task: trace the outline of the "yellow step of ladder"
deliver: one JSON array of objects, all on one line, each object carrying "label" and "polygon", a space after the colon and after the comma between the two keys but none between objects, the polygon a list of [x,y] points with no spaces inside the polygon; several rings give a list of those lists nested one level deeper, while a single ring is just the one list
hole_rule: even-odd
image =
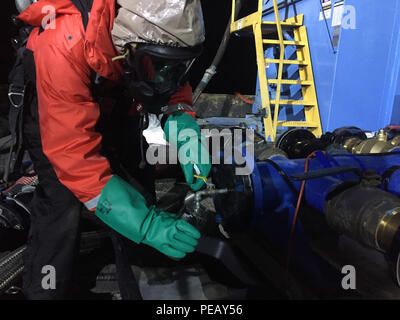
[{"label": "yellow step of ladder", "polygon": [[[235,15],[236,1],[232,0],[232,10],[231,33],[239,31],[246,31],[254,33],[259,80],[264,120],[265,138],[274,142],[276,139],[278,127],[301,127],[306,128],[318,137],[322,135],[322,131],[317,98],[314,79],[306,27],[303,24],[304,15],[300,15],[283,21],[280,20],[277,0],[273,0],[273,4],[275,16],[275,21],[262,21],[263,4],[264,0],[258,0],[258,11],[251,14],[239,20],[235,20]],[[289,105],[304,106],[305,121],[282,121],[278,120],[279,111],[281,107]],[[302,100],[285,100],[281,99],[281,93],[282,85],[302,85]],[[283,79],[283,69],[285,64],[298,65],[299,69],[300,80],[295,80]],[[279,59],[265,59],[264,54],[264,45],[272,44],[279,45],[280,49],[280,55]],[[278,64],[278,79],[268,79],[266,72],[266,64],[273,63]],[[296,46],[297,60],[285,60],[285,46]],[[289,30],[293,31],[294,37],[294,41],[288,41],[283,39],[283,30]],[[270,99],[268,87],[269,83],[276,85],[276,95],[275,99]],[[269,39],[268,36],[275,35],[278,34],[278,40],[274,39]],[[271,106],[274,106],[274,113],[271,112]]]}]

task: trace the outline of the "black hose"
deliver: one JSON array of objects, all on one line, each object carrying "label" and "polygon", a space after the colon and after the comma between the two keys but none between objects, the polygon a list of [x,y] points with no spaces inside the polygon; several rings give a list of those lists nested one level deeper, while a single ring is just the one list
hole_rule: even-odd
[{"label": "black hose", "polygon": [[[221,42],[218,50],[211,65],[205,72],[202,79],[196,88],[193,94],[193,105],[196,103],[199,97],[202,93],[217,71],[216,70],[225,52],[228,45],[231,33],[230,28],[232,16],[229,19],[223,38]],[[278,4],[279,9],[287,8],[292,5],[297,16],[297,10],[295,4],[301,0],[293,0],[289,3],[285,0]],[[236,0],[235,17],[235,21],[242,7],[242,0]],[[270,8],[263,11],[263,16],[273,12],[274,8]]]},{"label": "black hose", "polygon": [[[231,33],[230,30],[232,16],[230,16],[224,35],[217,52],[210,67],[206,70],[204,74],[202,79],[196,88],[193,94],[193,105],[196,103],[200,95],[201,95],[205,88],[216,73],[216,70],[225,52],[228,45]],[[236,0],[235,16],[235,20],[236,19],[242,6],[242,0]]]},{"label": "black hose", "polygon": [[280,175],[293,193],[297,198],[299,194],[299,193],[293,184],[291,180],[284,170],[276,163],[272,160],[268,159],[262,162],[266,162],[272,166]]},{"label": "black hose", "polygon": [[19,277],[23,270],[23,256],[26,250],[26,244],[12,252],[7,255],[0,260],[0,294],[6,291],[15,280]]}]

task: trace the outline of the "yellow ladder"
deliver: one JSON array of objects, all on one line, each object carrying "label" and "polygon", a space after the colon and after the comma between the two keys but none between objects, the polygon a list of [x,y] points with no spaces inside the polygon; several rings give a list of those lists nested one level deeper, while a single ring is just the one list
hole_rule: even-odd
[{"label": "yellow ladder", "polygon": [[[322,135],[322,131],[317,98],[314,79],[306,27],[303,24],[304,15],[300,15],[283,21],[280,20],[277,0],[273,0],[273,4],[275,16],[275,21],[262,21],[263,4],[263,0],[259,0],[257,11],[241,19],[235,21],[235,15],[236,1],[232,0],[232,10],[231,33],[239,31],[248,31],[254,34],[262,105],[263,111],[265,135],[266,140],[270,137],[272,142],[276,141],[277,127],[301,127],[306,128],[318,137]],[[305,121],[279,121],[278,118],[280,107],[287,105],[304,106]],[[303,100],[281,100],[281,91],[282,85],[302,85],[302,96]],[[298,65],[299,69],[300,80],[292,80],[282,79],[284,64]],[[264,54],[264,44],[274,44],[280,46],[280,55],[279,59],[265,59]],[[266,64],[274,63],[278,65],[278,75],[277,79],[268,79],[266,72]],[[285,46],[296,46],[297,60],[285,60]],[[282,28],[293,31],[295,41],[284,41]],[[270,99],[268,87],[268,84],[276,84],[276,96],[274,100]],[[268,35],[272,35],[277,33],[279,40],[273,39],[268,39]],[[271,105],[274,105],[274,115],[272,118]]]}]

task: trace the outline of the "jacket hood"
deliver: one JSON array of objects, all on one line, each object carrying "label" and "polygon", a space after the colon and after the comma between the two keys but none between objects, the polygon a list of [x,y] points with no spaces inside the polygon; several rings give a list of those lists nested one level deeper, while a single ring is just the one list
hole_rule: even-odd
[{"label": "jacket hood", "polygon": [[42,26],[42,22],[47,18],[49,14],[49,10],[46,10],[45,6],[50,6],[55,9],[56,17],[66,14],[75,14],[80,12],[78,10],[70,0],[41,0],[32,4],[19,15],[17,18],[23,21],[30,25],[38,27]]},{"label": "jacket hood", "polygon": [[[87,28],[84,34],[84,57],[91,68],[98,74],[105,78],[113,80],[117,80],[121,75],[123,70],[120,62],[113,62],[112,58],[119,54],[112,41],[111,34],[111,30],[113,26],[115,17],[115,0],[94,0]],[[39,27],[49,13],[44,6],[52,6],[55,10],[56,18],[60,17],[63,15],[80,14],[79,10],[75,7],[71,0],[41,0],[32,4],[18,16],[19,19],[33,26]],[[83,25],[78,26],[83,29]]]}]

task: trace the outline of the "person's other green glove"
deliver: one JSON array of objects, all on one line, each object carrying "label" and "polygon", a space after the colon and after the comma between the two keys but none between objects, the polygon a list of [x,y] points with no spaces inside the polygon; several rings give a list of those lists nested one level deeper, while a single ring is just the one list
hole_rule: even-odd
[{"label": "person's other green glove", "polygon": [[137,243],[144,243],[156,249],[165,255],[176,258],[183,258],[186,254],[194,251],[199,239],[201,235],[197,229],[187,222],[181,219],[176,219],[176,215],[171,213],[160,211],[154,206],[147,207],[144,197],[130,185],[118,176],[114,175],[102,190],[98,204],[95,213],[103,222],[113,229],[129,239]]},{"label": "person's other green glove", "polygon": [[167,120],[164,129],[167,141],[177,148],[179,155],[179,160],[186,180],[192,190],[196,191],[201,189],[205,183],[203,179],[194,178],[194,165],[196,165],[199,171],[196,173],[200,176],[208,177],[211,169],[211,164],[209,152],[204,144],[204,138],[201,134],[200,129],[193,117],[183,112],[178,111],[170,115]]}]

